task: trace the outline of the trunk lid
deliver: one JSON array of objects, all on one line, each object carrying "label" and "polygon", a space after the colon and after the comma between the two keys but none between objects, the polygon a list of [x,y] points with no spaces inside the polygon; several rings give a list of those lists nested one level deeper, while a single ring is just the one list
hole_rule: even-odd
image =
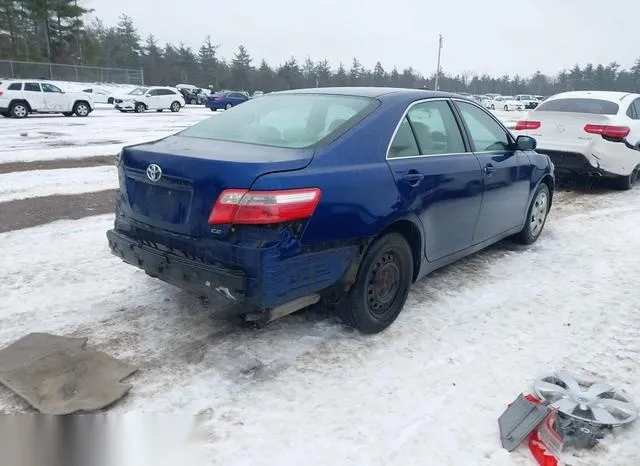
[{"label": "trunk lid", "polygon": [[[259,176],[269,173],[302,169],[308,165],[313,157],[313,150],[288,149],[249,144],[176,136],[172,136],[159,141],[124,148],[121,156],[120,189],[126,196],[129,214],[132,219],[152,227],[194,237],[211,236],[211,229],[207,222],[211,210],[220,193],[227,188],[249,189]],[[156,165],[155,170],[148,170],[152,163]]]},{"label": "trunk lid", "polygon": [[535,138],[539,149],[584,153],[583,152],[590,148],[594,141],[600,139],[601,135],[587,133],[584,129],[585,125],[610,125],[612,118],[606,115],[596,114],[541,111],[533,111],[527,115],[526,120],[530,122],[540,122],[540,128],[524,130],[517,132]]}]

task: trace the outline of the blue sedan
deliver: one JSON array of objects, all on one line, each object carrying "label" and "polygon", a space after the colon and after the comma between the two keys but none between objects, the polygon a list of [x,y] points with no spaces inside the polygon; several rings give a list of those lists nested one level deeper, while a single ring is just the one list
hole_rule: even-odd
[{"label": "blue sedan", "polygon": [[220,296],[235,303],[245,321],[261,325],[321,301],[335,310],[345,322],[368,334],[380,332],[393,323],[405,305],[411,284],[433,271],[509,237],[528,245],[539,239],[551,207],[555,184],[552,164],[547,156],[535,152],[536,140],[526,136],[515,137],[493,115],[471,100],[452,94],[406,89],[364,88],[332,88],[280,92],[253,99],[231,112],[206,120],[162,140],[123,148],[118,158],[120,184],[114,228],[106,234],[112,252],[126,262],[162,280],[205,297]]},{"label": "blue sedan", "polygon": [[227,110],[249,100],[248,96],[240,92],[226,91],[216,93],[208,97],[205,106],[213,111],[223,109]]}]

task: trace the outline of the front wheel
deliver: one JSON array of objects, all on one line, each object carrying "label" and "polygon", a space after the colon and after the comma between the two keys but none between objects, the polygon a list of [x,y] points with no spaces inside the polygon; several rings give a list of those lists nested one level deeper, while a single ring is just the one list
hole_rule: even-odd
[{"label": "front wheel", "polygon": [[146,108],[145,104],[141,103],[136,103],[134,110],[137,113],[143,113],[146,109]]},{"label": "front wheel", "polygon": [[490,108],[491,110],[495,110],[495,105],[491,104]]},{"label": "front wheel", "polygon": [[533,244],[539,237],[544,227],[550,208],[550,192],[548,187],[545,183],[541,183],[534,194],[533,199],[528,209],[525,225],[521,232],[515,238],[519,243],[527,245]]},{"label": "front wheel", "polygon": [[73,116],[73,112],[63,112],[62,114],[66,117],[70,117]]},{"label": "front wheel", "polygon": [[407,299],[413,276],[413,256],[410,246],[404,237],[397,233],[389,233],[376,241],[365,255],[358,272],[356,280],[346,296],[336,306],[337,313],[347,324],[356,328],[364,334],[375,334],[381,332],[390,326],[396,319],[402,310]]},{"label": "front wheel", "polygon": [[171,112],[175,112],[174,113],[179,111],[181,107],[179,102],[175,101],[171,104],[170,108]]},{"label": "front wheel", "polygon": [[232,108],[232,104],[228,103],[227,105],[226,103],[225,109],[228,110]]},{"label": "front wheel", "polygon": [[85,117],[89,115],[90,111],[89,105],[87,103],[83,102],[79,102],[75,104],[73,111],[78,117]]},{"label": "front wheel", "polygon": [[509,111],[509,107],[506,105],[505,104],[504,111],[508,111],[507,112]]},{"label": "front wheel", "polygon": [[212,112],[216,112],[216,108],[212,108],[210,109]]}]

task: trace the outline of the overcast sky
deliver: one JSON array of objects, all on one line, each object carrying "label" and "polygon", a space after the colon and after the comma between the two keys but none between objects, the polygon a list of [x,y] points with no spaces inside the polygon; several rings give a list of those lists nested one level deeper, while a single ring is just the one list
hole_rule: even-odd
[{"label": "overcast sky", "polygon": [[220,46],[219,54],[230,59],[240,44],[245,45],[257,65],[263,57],[272,65],[279,65],[293,55],[301,62],[308,55],[315,60],[328,59],[333,67],[342,61],[348,70],[354,56],[366,67],[372,67],[378,59],[386,69],[411,67],[425,74],[432,74],[436,69],[438,32],[444,36],[442,66],[445,73],[477,73],[529,75],[537,70],[552,74],[576,64],[617,62],[627,69],[640,55],[640,0],[439,0],[239,0],[231,1],[199,0],[83,0],[83,4],[109,25],[115,24],[122,12],[132,17],[143,38],[152,32],[160,42],[184,43],[197,49],[208,34]]}]

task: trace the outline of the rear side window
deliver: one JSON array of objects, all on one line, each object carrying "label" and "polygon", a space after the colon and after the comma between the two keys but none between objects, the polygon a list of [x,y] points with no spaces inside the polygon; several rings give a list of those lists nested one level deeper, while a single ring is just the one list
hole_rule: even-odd
[{"label": "rear side window", "polygon": [[389,150],[388,159],[417,156],[421,154],[417,144],[416,140],[407,117],[404,117],[403,120],[399,126]]},{"label": "rear side window", "polygon": [[589,114],[612,115],[616,115],[619,110],[619,105],[615,103],[606,100],[586,98],[562,98],[546,101],[539,105],[535,111],[546,111]]},{"label": "rear side window", "polygon": [[8,86],[8,90],[18,90],[18,91],[22,89],[22,83],[13,83]]},{"label": "rear side window", "polygon": [[270,94],[259,99],[251,100],[229,112],[208,119],[194,125],[179,133],[179,136],[222,140],[287,148],[303,148],[315,145],[324,140],[332,139],[347,129],[348,124],[354,123],[377,107],[378,100],[356,96],[317,94]]},{"label": "rear side window", "polygon": [[432,155],[461,153],[465,152],[464,142],[461,134],[449,105],[446,101],[432,101],[414,105],[409,111],[407,116],[410,122],[418,143],[421,155]]},{"label": "rear side window", "polygon": [[25,91],[40,92],[40,85],[37,83],[24,83],[24,89]]},{"label": "rear side window", "polygon": [[627,116],[635,120],[640,120],[640,98],[635,100],[634,100],[629,107],[628,111],[627,112]]}]

